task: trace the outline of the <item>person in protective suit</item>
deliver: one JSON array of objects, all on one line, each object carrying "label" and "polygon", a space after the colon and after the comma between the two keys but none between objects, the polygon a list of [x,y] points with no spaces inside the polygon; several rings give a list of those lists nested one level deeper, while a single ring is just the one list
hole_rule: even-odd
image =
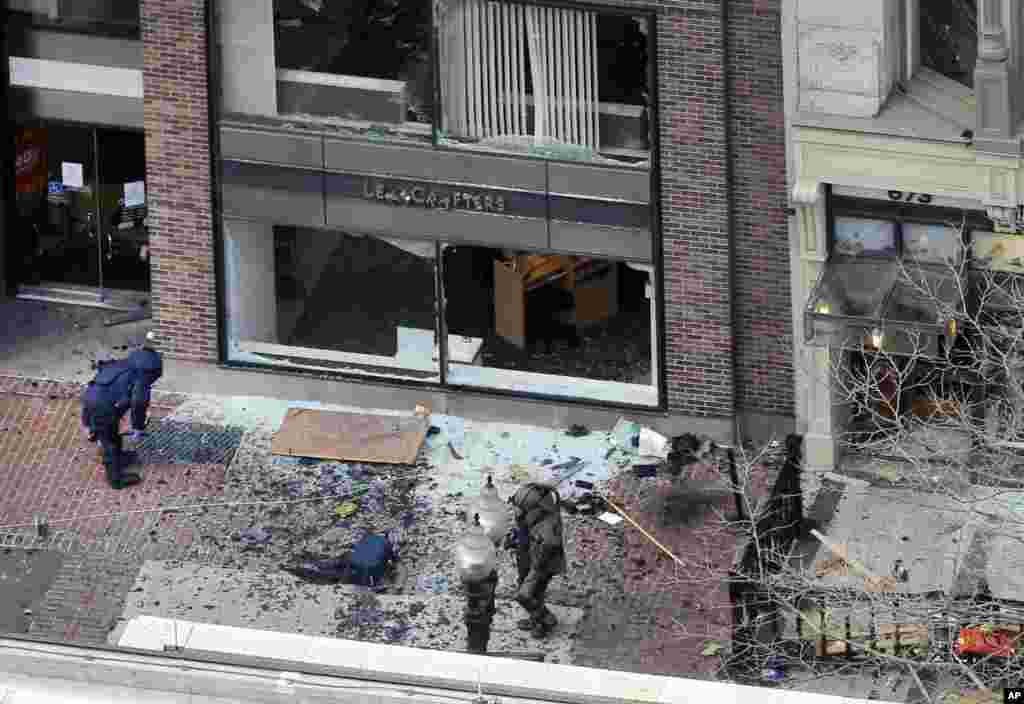
[{"label": "person in protective suit", "polygon": [[535,638],[544,638],[557,624],[557,619],[545,605],[545,597],[548,586],[553,577],[564,572],[566,567],[560,499],[555,488],[547,484],[532,482],[521,487],[508,501],[516,509],[516,525],[506,542],[506,547],[515,549],[517,563],[519,587],[515,599],[530,616],[518,623],[520,630],[530,630]]},{"label": "person in protective suit", "polygon": [[120,431],[121,422],[126,412],[131,411],[132,438],[137,439],[144,435],[152,386],[162,375],[162,359],[155,350],[145,347],[132,352],[127,359],[103,364],[83,395],[83,422],[98,439],[102,448],[107,478],[113,488],[120,489],[139,482],[140,476],[126,472],[126,463]]}]

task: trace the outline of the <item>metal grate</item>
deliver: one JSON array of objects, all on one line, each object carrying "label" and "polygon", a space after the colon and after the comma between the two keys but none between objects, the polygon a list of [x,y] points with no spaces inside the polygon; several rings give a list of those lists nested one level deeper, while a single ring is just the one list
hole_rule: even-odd
[{"label": "metal grate", "polygon": [[140,461],[149,464],[218,464],[229,465],[240,443],[243,430],[238,428],[186,423],[164,420],[136,446],[135,451]]}]

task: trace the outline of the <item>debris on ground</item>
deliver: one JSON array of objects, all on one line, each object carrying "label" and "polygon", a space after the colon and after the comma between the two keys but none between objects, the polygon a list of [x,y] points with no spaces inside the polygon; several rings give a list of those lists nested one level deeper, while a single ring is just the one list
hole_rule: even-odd
[{"label": "debris on ground", "polygon": [[566,435],[570,437],[583,437],[590,434],[590,430],[586,426],[579,424],[572,424],[566,432]]},{"label": "debris on ground", "polygon": [[642,427],[639,433],[638,450],[640,455],[646,457],[657,457],[661,459],[667,459],[670,448],[670,442],[668,438],[647,427]]},{"label": "debris on ground", "polygon": [[271,536],[268,530],[257,527],[253,527],[242,530],[239,535],[239,540],[245,545],[250,546],[265,545],[271,542]]},{"label": "debris on ground", "polygon": [[709,641],[704,647],[701,652],[701,655],[708,657],[718,655],[722,650],[722,645],[716,641]]}]

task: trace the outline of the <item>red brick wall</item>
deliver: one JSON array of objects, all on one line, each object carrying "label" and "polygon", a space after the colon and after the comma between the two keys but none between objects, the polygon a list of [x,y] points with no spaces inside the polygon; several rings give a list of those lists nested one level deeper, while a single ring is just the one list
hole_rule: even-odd
[{"label": "red brick wall", "polygon": [[141,0],[141,10],[144,51],[144,117],[146,133],[147,189],[154,319],[160,349],[169,357],[207,361],[217,361],[215,278],[211,209],[210,153],[208,118],[205,0]]},{"label": "red brick wall", "polygon": [[736,294],[737,375],[737,409],[790,416],[794,414],[794,393],[788,226],[786,216],[785,141],[780,29],[781,0],[730,0],[731,148],[733,161],[734,263]]},{"label": "red brick wall", "polygon": [[[660,110],[661,203],[665,269],[666,371],[670,411],[706,417],[729,417],[742,410],[787,415],[793,414],[793,391],[787,229],[785,215],[785,161],[779,25],[780,0],[730,0],[728,26],[723,31],[719,1],[686,0],[662,7],[658,22],[658,75]],[[723,53],[723,37],[728,37],[730,81],[729,130],[733,174],[731,231],[728,216]]]},{"label": "red brick wall", "polygon": [[665,366],[670,409],[687,415],[725,417],[733,415],[735,393],[731,361],[732,329],[730,318],[730,263],[725,164],[726,153],[723,88],[723,31],[718,0],[682,1],[659,15],[657,33],[661,186],[660,202],[663,245],[666,339]]}]

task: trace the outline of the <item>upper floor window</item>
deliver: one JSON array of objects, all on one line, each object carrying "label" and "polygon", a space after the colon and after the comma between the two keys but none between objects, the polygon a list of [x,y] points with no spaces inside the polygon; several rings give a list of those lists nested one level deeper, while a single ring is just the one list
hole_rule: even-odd
[{"label": "upper floor window", "polygon": [[227,120],[265,121],[282,126],[339,132],[376,139],[418,141],[469,150],[509,152],[544,158],[646,167],[649,163],[651,62],[648,38],[653,18],[623,12],[535,5],[501,0],[217,0],[215,7],[220,56],[222,113]]},{"label": "upper floor window", "polygon": [[324,130],[350,135],[430,142],[434,92],[430,40],[430,0],[220,0],[215,4],[217,36],[220,47],[221,109],[226,118],[264,119],[293,128]]},{"label": "upper floor window", "polygon": [[648,161],[649,18],[575,8],[558,8],[493,0],[435,0],[435,20],[439,37],[440,95],[440,142],[462,148],[516,152],[551,158],[642,163]]},{"label": "upper floor window", "polygon": [[977,0],[921,0],[919,21],[920,33],[920,56],[921,64],[966,86],[973,87],[974,73],[978,50],[978,15]]},{"label": "upper floor window", "polygon": [[25,19],[34,26],[130,38],[138,38],[140,31],[140,0],[4,0],[13,20]]}]

